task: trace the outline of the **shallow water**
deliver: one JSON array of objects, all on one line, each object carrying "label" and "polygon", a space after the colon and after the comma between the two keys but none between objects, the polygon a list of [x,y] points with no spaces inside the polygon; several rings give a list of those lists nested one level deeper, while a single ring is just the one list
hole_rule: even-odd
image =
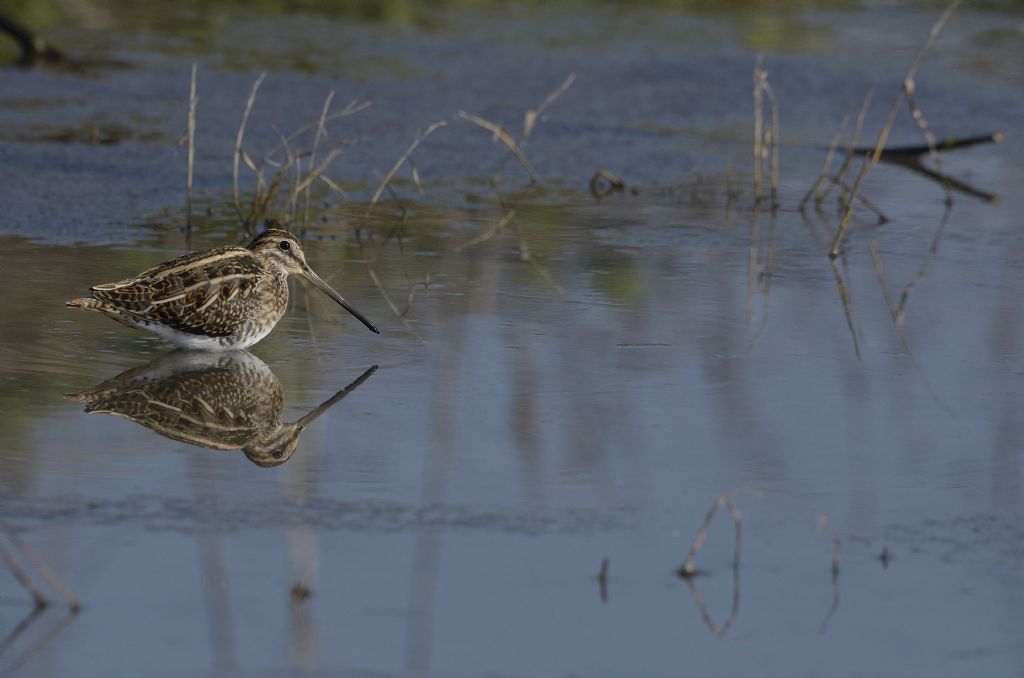
[{"label": "shallow water", "polygon": [[[965,10],[955,15],[919,77],[919,101],[940,134],[1007,133],[1006,143],[947,154],[942,169],[1000,198],[991,203],[958,193],[947,212],[940,186],[901,168],[881,165],[865,181],[865,192],[891,219],[882,226],[860,211],[835,267],[823,252],[839,219],[834,200],[801,216],[795,206],[820,169],[823,151],[842,116],[855,111],[869,82],[880,81],[863,139],[873,140],[899,78],[936,14],[928,8],[725,14],[605,7],[439,10],[416,23],[359,23],[324,15],[178,17],[189,30],[127,16],[102,28],[55,27],[62,40],[128,64],[80,72],[0,71],[0,194],[4,203],[0,311],[0,519],[59,573],[85,605],[74,617],[56,605],[20,628],[32,605],[11,576],[0,578],[0,671],[22,675],[913,675],[1014,674],[1023,671],[1021,405],[1022,178],[1019,43],[992,37],[1021,30],[1021,14]],[[332,138],[359,139],[331,168],[348,197],[316,193],[304,231],[311,265],[383,330],[374,336],[317,292],[293,283],[292,308],[272,334],[247,354],[211,365],[184,364],[159,340],[61,305],[95,283],[122,278],[182,252],[183,150],[178,148],[191,54],[201,53],[195,248],[238,241],[230,160],[239,116],[256,70],[270,71],[247,131],[247,148],[263,153],[283,132],[315,119],[329,89],[340,103],[372,97],[373,108],[331,125]],[[250,403],[256,421],[295,422],[375,366],[379,368],[305,427],[285,462],[265,469],[209,432],[92,413],[73,395],[105,388],[105,410],[144,381],[167,399],[210,389]],[[764,49],[783,120],[782,210],[753,210],[749,178],[750,74],[756,48]],[[523,147],[542,183],[531,190],[513,160],[497,193],[487,183],[504,158],[486,132],[452,118],[462,108],[513,127],[571,72],[578,77]],[[716,496],[741,487],[741,566],[733,571],[733,529],[727,512],[719,513],[695,562],[703,574],[687,581],[674,575]],[[415,155],[422,193],[407,171],[366,219],[376,184],[420,128],[447,119]],[[53,136],[83,128],[83,120],[130,131],[110,145]],[[636,189],[595,201],[586,182],[602,166]],[[877,246],[891,303],[906,313],[896,327],[870,249]],[[486,242],[472,244],[514,208],[515,219]],[[906,115],[895,143],[919,143]],[[243,195],[256,184],[243,167]]]}]

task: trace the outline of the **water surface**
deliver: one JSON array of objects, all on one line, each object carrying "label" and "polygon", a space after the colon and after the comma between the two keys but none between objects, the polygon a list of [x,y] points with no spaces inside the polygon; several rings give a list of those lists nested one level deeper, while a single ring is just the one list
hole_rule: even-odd
[{"label": "water surface", "polygon": [[[0,312],[0,515],[82,598],[83,612],[67,619],[58,604],[18,631],[32,605],[12,577],[0,576],[3,671],[25,675],[902,675],[1012,674],[1024,670],[1021,613],[1021,290],[1024,286],[1019,118],[1019,44],[988,38],[1020,27],[1020,15],[967,9],[955,15],[920,76],[920,103],[940,134],[1006,133],[1007,142],[948,154],[942,169],[1000,198],[992,203],[958,193],[948,208],[940,185],[898,167],[881,165],[865,181],[865,192],[891,219],[883,226],[859,209],[845,249],[833,265],[824,253],[840,216],[833,198],[801,215],[795,206],[816,175],[830,137],[873,80],[879,84],[863,138],[870,142],[935,12],[926,7],[725,14],[583,6],[435,11],[427,23],[360,23],[324,15],[247,16],[231,9],[220,22],[182,10],[192,33],[122,19],[100,29],[64,24],[60,37],[126,64],[83,72],[0,71],[0,190],[4,203]],[[353,99],[374,99],[372,108],[330,124],[330,138],[352,141],[329,173],[348,198],[320,186],[310,201],[270,213],[303,233],[312,266],[383,329],[374,337],[315,290],[293,284],[292,308],[272,334],[235,363],[181,366],[161,341],[61,305],[94,284],[124,277],[185,251],[183,117],[189,64],[200,59],[195,248],[239,241],[230,163],[237,124],[254,76],[269,71],[248,127],[246,149],[262,154],[289,130],[316,119],[331,89],[339,109]],[[241,374],[259,375],[255,410],[267,421],[295,422],[375,366],[379,368],[305,427],[285,462],[265,469],[228,444],[198,446],[129,419],[92,413],[74,395],[158,378],[165,398],[187,371],[190,392]],[[750,75],[760,48],[783,107],[781,210],[754,209],[750,179]],[[496,191],[489,182],[505,156],[486,132],[454,117],[460,109],[499,120],[511,129],[572,71],[577,77],[523,146],[541,181],[532,189],[513,160]],[[733,571],[733,533],[727,513],[716,518],[689,583],[675,575],[712,501],[737,487],[744,534],[740,568]],[[414,155],[422,192],[407,169],[367,218],[376,184],[417,133],[435,120],[448,121]],[[635,188],[595,201],[586,182],[604,167]],[[92,143],[88,125],[126,130],[111,143]],[[893,133],[897,143],[920,143],[906,114]],[[250,199],[255,177],[243,167],[242,199]],[[905,313],[895,324],[882,289]],[[473,245],[515,208],[504,229]],[[834,577],[834,535],[842,545]]]}]

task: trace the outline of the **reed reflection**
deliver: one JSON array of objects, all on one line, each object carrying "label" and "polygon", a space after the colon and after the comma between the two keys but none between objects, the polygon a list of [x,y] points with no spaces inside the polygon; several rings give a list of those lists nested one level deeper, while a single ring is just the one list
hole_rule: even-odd
[{"label": "reed reflection", "polygon": [[118,416],[137,423],[171,439],[215,450],[241,450],[250,461],[262,467],[276,466],[292,458],[303,430],[319,416],[366,381],[378,368],[374,365],[343,389],[293,423],[283,422],[284,392],[279,380],[264,362],[247,351],[219,352],[173,351],[147,364],[131,369],[101,383],[91,390],[67,395],[71,399],[86,403],[85,412]]}]

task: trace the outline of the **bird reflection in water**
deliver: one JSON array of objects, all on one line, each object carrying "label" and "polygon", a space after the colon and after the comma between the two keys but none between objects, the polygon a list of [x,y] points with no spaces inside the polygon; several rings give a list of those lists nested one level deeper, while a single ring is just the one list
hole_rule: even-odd
[{"label": "bird reflection in water", "polygon": [[284,394],[280,382],[265,363],[249,352],[240,350],[224,353],[173,351],[145,365],[128,370],[88,391],[67,395],[72,399],[87,403],[85,412],[115,415],[137,423],[171,439],[216,450],[241,450],[250,461],[262,467],[271,467],[284,463],[294,454],[301,432],[320,415],[357,388],[378,369],[373,365],[346,387],[293,423],[283,422]]}]

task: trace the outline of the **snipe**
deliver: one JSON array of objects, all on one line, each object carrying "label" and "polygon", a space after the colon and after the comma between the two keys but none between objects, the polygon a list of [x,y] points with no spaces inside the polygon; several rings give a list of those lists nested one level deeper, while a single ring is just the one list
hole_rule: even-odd
[{"label": "snipe", "polygon": [[302,431],[329,408],[355,390],[378,369],[373,365],[346,387],[293,423],[284,422],[284,391],[279,381],[267,365],[247,351],[217,352],[172,351],[148,364],[128,370],[86,391],[65,395],[69,398],[86,404],[86,412],[113,415],[132,421],[171,439],[215,450],[227,451],[240,449],[251,462],[264,467],[277,466],[292,457]]},{"label": "snipe", "polygon": [[291,233],[278,229],[267,229],[245,247],[225,247],[192,253],[161,264],[126,280],[93,286],[89,297],[70,300],[65,305],[103,313],[129,327],[145,329],[182,348],[213,350],[243,349],[257,343],[269,333],[284,314],[288,301],[288,275],[293,274],[306,278],[378,335],[376,327],[316,274],[306,262],[299,240]]}]

